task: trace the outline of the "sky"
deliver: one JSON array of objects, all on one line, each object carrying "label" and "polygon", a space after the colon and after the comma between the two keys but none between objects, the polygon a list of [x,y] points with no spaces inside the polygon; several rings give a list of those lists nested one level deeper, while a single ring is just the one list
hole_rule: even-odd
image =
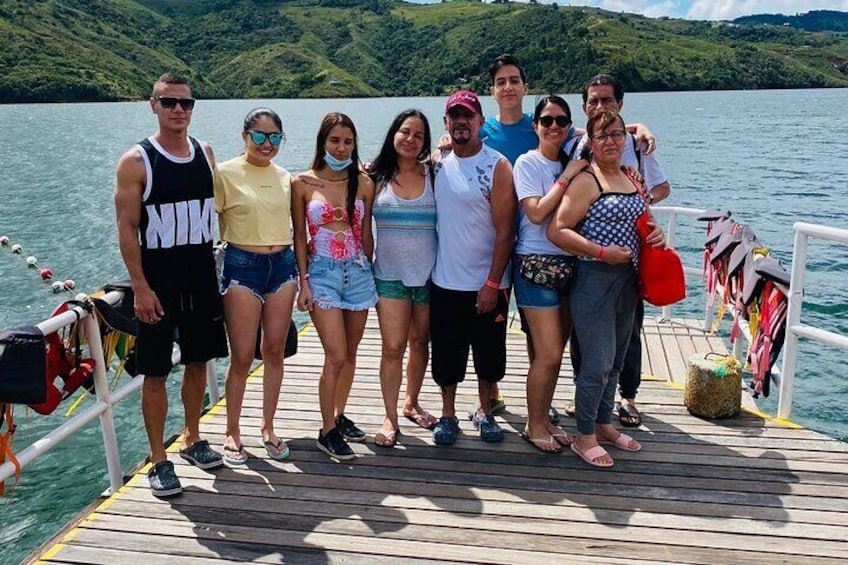
[{"label": "sky", "polygon": [[[848,11],[848,0],[556,0],[560,6],[570,5],[574,6],[583,5],[597,7],[616,12],[636,13],[651,17],[670,16],[668,17],[700,20],[728,20],[745,15],[769,13],[777,13],[791,15],[808,12],[812,10],[829,10]],[[423,3],[433,3],[441,0],[411,0]],[[538,0],[542,3],[550,3],[554,0]]]}]

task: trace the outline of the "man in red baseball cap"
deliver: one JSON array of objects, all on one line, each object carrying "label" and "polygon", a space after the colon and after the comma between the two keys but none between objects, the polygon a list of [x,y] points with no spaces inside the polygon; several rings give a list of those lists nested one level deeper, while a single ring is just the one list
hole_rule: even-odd
[{"label": "man in red baseball cap", "polygon": [[460,90],[447,99],[444,119],[452,149],[444,155],[436,167],[435,192],[439,240],[436,262],[432,276],[430,315],[433,378],[441,388],[443,403],[442,415],[434,431],[435,444],[446,445],[455,443],[459,430],[455,407],[456,386],[464,380],[469,349],[473,352],[481,408],[472,417],[482,441],[495,442],[503,440],[503,432],[488,409],[492,390],[505,374],[506,352],[505,344],[508,303],[509,274],[506,269],[514,240],[514,223],[516,204],[510,164],[501,154],[486,146],[478,136],[484,120],[479,98],[472,91]]}]

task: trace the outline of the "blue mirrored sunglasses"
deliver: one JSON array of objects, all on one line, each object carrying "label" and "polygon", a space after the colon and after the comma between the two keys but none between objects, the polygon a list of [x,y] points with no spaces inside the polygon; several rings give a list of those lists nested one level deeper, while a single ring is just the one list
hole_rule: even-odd
[{"label": "blue mirrored sunglasses", "polygon": [[268,133],[252,130],[247,132],[250,137],[252,142],[257,145],[261,145],[265,143],[266,139],[268,140],[271,146],[276,147],[280,145],[284,140],[286,136],[282,133]]}]

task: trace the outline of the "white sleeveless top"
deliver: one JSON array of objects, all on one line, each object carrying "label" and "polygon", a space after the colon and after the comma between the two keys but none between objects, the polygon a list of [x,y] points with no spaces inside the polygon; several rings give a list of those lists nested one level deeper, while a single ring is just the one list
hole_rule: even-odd
[{"label": "white sleeveless top", "polygon": [[[435,191],[438,237],[438,251],[432,279],[435,284],[446,289],[466,291],[477,291],[483,286],[487,279],[491,266],[496,237],[490,201],[495,165],[504,156],[484,144],[478,153],[468,158],[459,158],[452,151],[436,165]],[[509,269],[505,269],[500,288],[509,288]]]}]

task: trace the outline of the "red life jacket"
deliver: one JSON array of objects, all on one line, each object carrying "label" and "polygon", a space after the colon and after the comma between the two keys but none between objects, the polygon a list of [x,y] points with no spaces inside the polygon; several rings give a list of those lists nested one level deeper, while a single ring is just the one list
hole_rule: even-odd
[{"label": "red life jacket", "polygon": [[[61,330],[44,336],[47,345],[46,362],[47,399],[44,403],[28,405],[35,411],[44,415],[49,415],[56,409],[60,402],[72,394],[82,386],[90,388],[93,383],[93,376],[94,360],[89,358],[81,359],[81,337],[79,333],[79,323],[77,322],[67,331],[68,337],[61,335]],[[51,317],[59,315],[67,311],[70,303],[66,301],[55,309]],[[63,384],[61,390],[55,383],[56,377],[60,378]],[[68,349],[72,346],[74,351]]]}]

